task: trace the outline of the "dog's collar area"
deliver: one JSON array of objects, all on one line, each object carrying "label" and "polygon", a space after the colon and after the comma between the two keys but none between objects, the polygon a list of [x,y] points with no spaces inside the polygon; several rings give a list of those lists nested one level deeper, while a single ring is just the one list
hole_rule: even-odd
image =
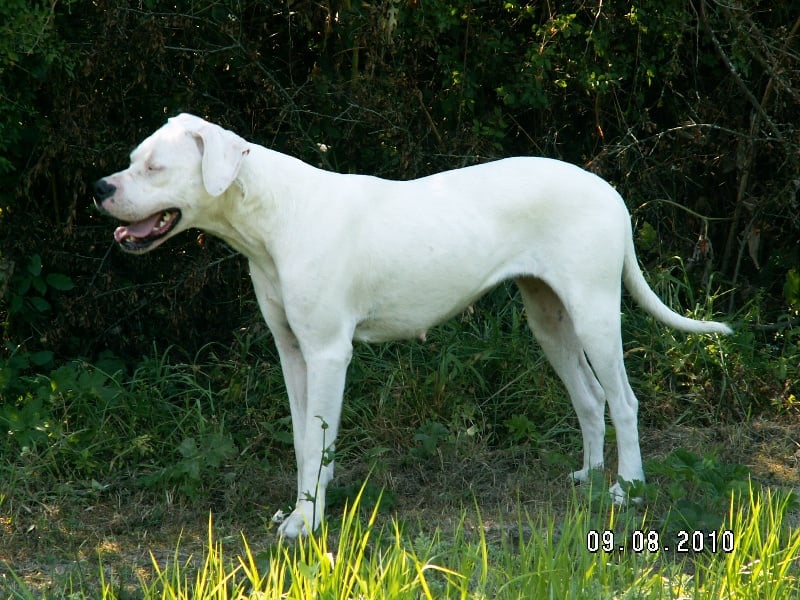
[{"label": "dog's collar area", "polygon": [[164,237],[172,231],[181,218],[181,211],[176,208],[171,208],[152,215],[148,218],[118,227],[114,233],[114,238],[125,250],[133,252],[141,252],[146,250],[158,240]]}]

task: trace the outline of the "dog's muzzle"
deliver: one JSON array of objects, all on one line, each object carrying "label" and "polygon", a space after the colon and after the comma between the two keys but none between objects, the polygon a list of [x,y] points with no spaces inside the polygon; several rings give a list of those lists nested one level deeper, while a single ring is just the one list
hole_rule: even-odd
[{"label": "dog's muzzle", "polygon": [[[158,241],[168,235],[180,221],[181,211],[176,208],[169,208],[153,214],[143,219],[131,222],[126,225],[118,226],[114,232],[115,241],[126,251],[136,253],[145,252]],[[118,188],[103,179],[99,179],[93,184],[94,202],[98,210],[105,214],[113,216],[110,211],[103,206],[104,202],[113,197]]]}]

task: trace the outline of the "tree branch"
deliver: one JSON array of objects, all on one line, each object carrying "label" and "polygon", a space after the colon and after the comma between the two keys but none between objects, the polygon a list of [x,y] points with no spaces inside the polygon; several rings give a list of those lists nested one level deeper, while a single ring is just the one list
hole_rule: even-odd
[{"label": "tree branch", "polygon": [[716,35],[711,27],[706,14],[706,4],[705,0],[700,1],[698,14],[699,18],[711,41],[717,55],[733,78],[736,84],[751,104],[759,116],[768,126],[775,138],[782,143],[787,142],[777,126],[768,115],[759,101],[748,88],[737,72],[736,68],[728,57]]}]

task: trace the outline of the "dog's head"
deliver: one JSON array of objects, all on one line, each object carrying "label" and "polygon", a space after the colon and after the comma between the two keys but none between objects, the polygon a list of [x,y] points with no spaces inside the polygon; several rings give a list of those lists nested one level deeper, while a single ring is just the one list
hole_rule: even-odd
[{"label": "dog's head", "polygon": [[125,251],[135,253],[143,253],[153,249],[177,233],[197,224],[195,217],[202,206],[225,193],[237,178],[244,158],[249,152],[249,144],[236,134],[190,114],[182,114],[173,118],[139,145],[130,155],[130,167],[93,183],[95,204],[101,211],[129,224],[118,227],[114,233],[115,239]]}]

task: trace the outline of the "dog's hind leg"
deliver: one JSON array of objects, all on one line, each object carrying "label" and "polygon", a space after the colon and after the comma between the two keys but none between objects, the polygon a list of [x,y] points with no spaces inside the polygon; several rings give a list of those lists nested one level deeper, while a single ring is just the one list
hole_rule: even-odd
[{"label": "dog's hind leg", "polygon": [[553,289],[542,280],[531,277],[517,279],[526,311],[527,322],[553,368],[566,387],[579,420],[583,439],[584,453],[582,469],[571,474],[575,481],[587,481],[591,469],[603,467],[603,451],[605,428],[604,412],[605,402],[603,390],[588,363],[581,343],[576,334],[571,315]]},{"label": "dog's hind leg", "polygon": [[585,302],[572,308],[572,315],[576,333],[581,341],[590,365],[604,391],[610,414],[616,433],[618,452],[618,481],[610,488],[616,502],[623,501],[626,495],[621,482],[645,481],[640,450],[638,428],[638,401],[630,386],[624,366],[621,334],[620,295],[618,291],[595,289],[591,304]]}]

